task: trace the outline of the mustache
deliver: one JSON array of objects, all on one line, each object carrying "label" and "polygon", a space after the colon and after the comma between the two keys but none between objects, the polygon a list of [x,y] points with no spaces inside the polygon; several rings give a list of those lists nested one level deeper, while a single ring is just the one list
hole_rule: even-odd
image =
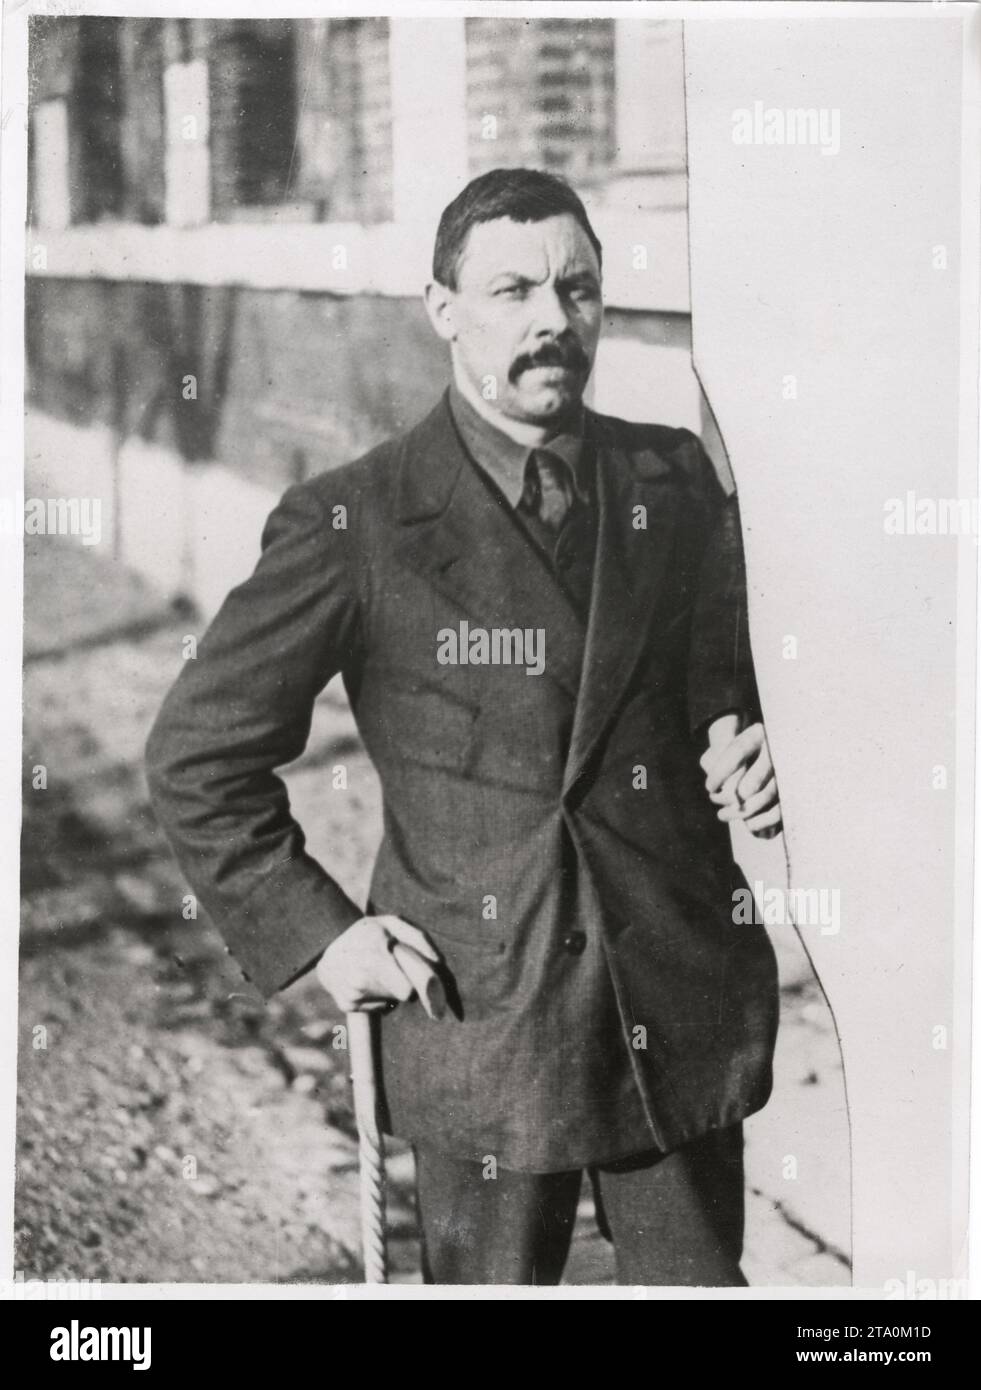
[{"label": "mustache", "polygon": [[576,338],[545,343],[532,353],[523,354],[516,358],[509,371],[509,380],[513,384],[522,372],[538,367],[560,367],[575,370],[582,374],[588,372],[590,364],[584,349]]}]

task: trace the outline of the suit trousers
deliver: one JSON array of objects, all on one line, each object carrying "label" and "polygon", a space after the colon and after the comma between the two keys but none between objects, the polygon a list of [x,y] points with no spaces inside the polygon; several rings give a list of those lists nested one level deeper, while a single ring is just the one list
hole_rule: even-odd
[{"label": "suit trousers", "polygon": [[[654,1151],[586,1169],[593,1183],[599,1229],[613,1244],[618,1284],[653,1286],[746,1286],[740,1267],[744,1224],[744,1189],[742,1124],[709,1133],[667,1154]],[[542,1174],[496,1170],[480,1162],[458,1159],[416,1145],[417,1198],[422,1237],[424,1282],[438,1284],[558,1284],[568,1255],[582,1182],[582,1170]]]}]

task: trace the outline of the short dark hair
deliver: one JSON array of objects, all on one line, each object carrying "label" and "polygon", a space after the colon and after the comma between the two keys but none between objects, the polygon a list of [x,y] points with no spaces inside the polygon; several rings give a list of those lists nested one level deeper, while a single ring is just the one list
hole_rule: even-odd
[{"label": "short dark hair", "polygon": [[578,195],[564,179],[547,172],[525,168],[498,168],[476,177],[451,201],[442,214],[436,236],[432,266],[434,279],[448,288],[456,290],[459,265],[470,230],[477,224],[505,217],[518,222],[537,222],[556,215],[568,214],[575,218],[589,239],[602,267],[602,246],[591,225],[584,206]]}]

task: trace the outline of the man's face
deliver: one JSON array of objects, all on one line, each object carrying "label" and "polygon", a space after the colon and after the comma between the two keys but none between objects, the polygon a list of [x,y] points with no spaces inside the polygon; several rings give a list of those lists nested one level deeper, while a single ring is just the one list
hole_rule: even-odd
[{"label": "man's face", "polygon": [[434,325],[452,343],[457,363],[477,392],[494,408],[514,420],[536,425],[555,423],[580,403],[594,361],[603,315],[598,258],[586,234],[573,215],[565,214],[526,224],[503,218],[473,226],[458,266],[456,292],[436,286],[429,302]]}]

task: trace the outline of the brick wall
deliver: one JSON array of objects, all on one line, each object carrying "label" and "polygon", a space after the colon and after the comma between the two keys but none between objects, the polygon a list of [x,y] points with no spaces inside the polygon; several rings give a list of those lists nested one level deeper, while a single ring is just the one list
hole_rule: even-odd
[{"label": "brick wall", "polygon": [[613,73],[614,20],[591,20],[470,18],[466,21],[468,146],[471,171],[476,174],[497,166],[536,164],[582,182],[609,171],[615,152]]}]

